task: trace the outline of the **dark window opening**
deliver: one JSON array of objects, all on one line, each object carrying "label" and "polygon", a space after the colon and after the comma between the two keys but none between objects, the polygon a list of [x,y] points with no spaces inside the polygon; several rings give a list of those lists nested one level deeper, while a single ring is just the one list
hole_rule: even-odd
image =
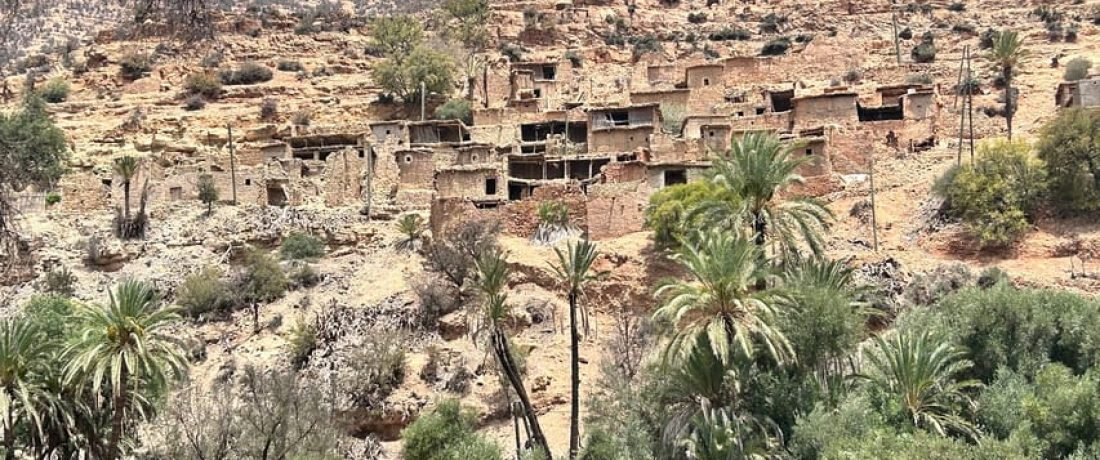
[{"label": "dark window opening", "polygon": [[687,184],[687,177],[686,170],[679,169],[677,170],[667,170],[663,172],[664,178],[664,185],[667,186],[679,184]]},{"label": "dark window opening", "polygon": [[792,110],[793,104],[794,90],[788,90],[784,91],[770,92],[769,94],[772,106],[772,110],[775,112],[784,112]]},{"label": "dark window opening", "polygon": [[755,110],[755,114],[758,115],[763,115],[765,112],[765,108],[761,107],[756,107]]},{"label": "dark window opening", "polygon": [[267,187],[267,201],[269,206],[280,206],[278,207],[286,206],[288,201],[286,193],[282,187]]},{"label": "dark window opening", "polygon": [[533,91],[534,98],[541,98],[542,96],[541,89],[537,88],[536,87]]},{"label": "dark window opening", "polygon": [[311,160],[315,159],[315,155],[313,151],[294,150],[292,153],[292,157],[297,159],[306,160]]},{"label": "dark window opening", "polygon": [[509,162],[509,176],[520,179],[543,179],[544,170],[542,164],[533,162]]},{"label": "dark window opening", "polygon": [[542,153],[546,152],[546,147],[543,143],[539,145],[527,145],[521,146],[520,153],[523,154],[535,154]]},{"label": "dark window opening", "polygon": [[178,201],[182,199],[182,187],[171,187],[169,191],[171,200]]},{"label": "dark window opening", "polygon": [[244,181],[244,185],[249,186],[253,185],[252,184],[252,180],[250,179],[245,179]]},{"label": "dark window opening", "polygon": [[743,117],[744,115],[745,114],[741,111],[738,111],[735,113],[736,117]]},{"label": "dark window opening", "polygon": [[107,187],[112,187],[113,182],[112,179],[102,179],[101,181],[102,185],[103,185]]},{"label": "dark window opening", "polygon": [[715,132],[713,130],[709,130],[711,131],[708,131],[708,137],[712,137],[711,138],[715,137]]},{"label": "dark window opening", "polygon": [[812,148],[807,148],[805,151],[806,156],[812,156],[814,153]]},{"label": "dark window opening", "polygon": [[556,67],[551,65],[542,66],[542,79],[547,80],[556,80]]},{"label": "dark window opening", "polygon": [[703,84],[704,86],[708,86],[710,85],[710,81],[709,78],[704,78],[703,80]]},{"label": "dark window opening", "polygon": [[485,195],[496,195],[497,191],[497,180],[495,177],[485,178]]},{"label": "dark window opening", "polygon": [[625,111],[617,111],[613,112],[608,112],[607,117],[611,122],[613,126],[625,126],[629,125],[629,112]]},{"label": "dark window opening", "polygon": [[391,130],[387,129],[385,131],[386,136],[392,135],[391,134]]},{"label": "dark window opening", "polygon": [[858,118],[860,122],[867,122],[891,120],[903,120],[903,109],[901,105],[893,106],[869,107],[863,107],[857,103],[857,108]]},{"label": "dark window opening", "polygon": [[357,154],[359,159],[365,158],[365,150],[358,150]]},{"label": "dark window opening", "polygon": [[531,196],[536,186],[526,184],[517,182],[509,182],[508,187],[508,199],[512,201],[521,200]]},{"label": "dark window opening", "polygon": [[496,201],[490,201],[488,202],[474,202],[474,206],[478,209],[496,209],[500,203]]}]

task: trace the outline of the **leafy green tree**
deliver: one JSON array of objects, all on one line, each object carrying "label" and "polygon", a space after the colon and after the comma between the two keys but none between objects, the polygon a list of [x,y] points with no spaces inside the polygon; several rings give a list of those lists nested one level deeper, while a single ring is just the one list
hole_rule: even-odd
[{"label": "leafy green tree", "polygon": [[1086,58],[1079,57],[1071,60],[1066,64],[1066,69],[1064,75],[1064,81],[1075,81],[1087,78],[1092,65],[1091,61]]},{"label": "leafy green tree", "polygon": [[983,246],[1004,246],[1013,242],[1027,230],[1029,220],[1036,210],[1044,193],[1046,184],[1046,174],[1040,162],[1030,156],[1030,148],[1025,142],[995,141],[980,146],[978,158],[971,164],[960,167],[946,187],[946,200],[951,210],[959,215]]},{"label": "leafy green tree", "polygon": [[450,32],[469,49],[477,50],[484,47],[489,37],[485,26],[488,22],[491,12],[488,0],[444,0],[443,9],[458,25]]},{"label": "leafy green tree", "polygon": [[825,379],[844,376],[846,359],[866,334],[866,321],[872,314],[866,305],[855,299],[864,290],[854,287],[853,270],[840,261],[811,259],[789,265],[782,274],[784,299],[788,304],[787,313],[779,318],[779,327],[790,341],[797,357],[799,366]]},{"label": "leafy green tree", "polygon": [[110,434],[106,447],[106,458],[121,459],[120,443],[127,421],[132,419],[133,399],[146,399],[165,390],[172,379],[181,375],[187,364],[178,346],[166,329],[180,318],[173,309],[161,307],[151,286],[138,281],[123,281],[110,295],[110,304],[106,306],[77,306],[74,315],[79,328],[71,344],[67,345],[66,352],[70,359],[66,369],[66,382],[84,381],[94,395],[105,389],[109,391],[109,403],[112,416]]},{"label": "leafy green tree", "polygon": [[209,174],[202,174],[198,180],[198,194],[199,198],[207,207],[206,215],[209,216],[212,214],[212,207],[219,197],[218,191],[214,183],[213,177]]},{"label": "leafy green tree", "polygon": [[386,57],[391,58],[402,59],[423,42],[423,28],[419,20],[410,16],[382,16],[370,22],[371,30],[370,34],[374,45]]},{"label": "leafy green tree", "polygon": [[450,56],[441,52],[422,45],[415,47],[404,59],[389,58],[375,66],[372,71],[372,77],[378,85],[388,92],[395,95],[406,102],[416,101],[421,95],[421,83],[428,93],[449,94],[454,86],[454,64]]},{"label": "leafy green tree", "polygon": [[323,256],[325,244],[320,238],[306,233],[297,232],[291,234],[285,238],[280,247],[280,255],[285,260],[317,259]]},{"label": "leafy green tree", "polygon": [[468,125],[472,125],[473,121],[470,101],[463,99],[450,99],[445,103],[436,108],[435,113],[435,118],[443,120],[459,120]]},{"label": "leafy green tree", "polygon": [[764,257],[764,247],[769,239],[778,245],[778,250],[785,260],[796,255],[800,243],[806,245],[814,255],[820,255],[824,249],[822,234],[832,216],[831,211],[815,199],[804,197],[785,197],[783,193],[792,186],[804,182],[796,170],[812,158],[793,155],[793,146],[785,145],[773,134],[754,132],[745,135],[732,145],[728,153],[715,159],[707,178],[719,191],[717,199],[707,202],[698,209],[710,224],[732,229],[748,226],[753,230],[755,243],[761,248],[760,256]]},{"label": "leafy green tree", "polygon": [[68,151],[64,133],[50,119],[40,98],[32,94],[27,97],[19,111],[12,113],[0,113],[0,169],[0,199],[0,261],[0,268],[20,258],[19,235],[13,216],[17,213],[11,194],[13,190],[21,190],[30,185],[48,186],[61,177]]},{"label": "leafy green tree", "polygon": [[288,287],[287,276],[275,259],[263,252],[255,250],[248,253],[245,258],[245,265],[236,282],[236,291],[241,300],[249,305],[252,311],[253,321],[253,330],[256,334],[260,331],[259,318],[259,310],[260,304],[274,301],[283,295]]},{"label": "leafy green tree", "polygon": [[510,270],[503,254],[498,251],[485,251],[479,255],[476,264],[478,274],[475,283],[477,290],[481,293],[484,302],[480,317],[481,326],[477,329],[488,331],[490,346],[505,377],[518,397],[531,432],[532,441],[536,447],[540,447],[551,458],[549,446],[524,385],[502,323],[509,317],[510,307],[507,302],[507,294],[503,292],[506,285]]},{"label": "leafy green tree", "polygon": [[1023,38],[1015,31],[1004,30],[999,32],[993,39],[993,46],[990,51],[990,60],[997,64],[1000,69],[1005,89],[1005,110],[1008,138],[1012,139],[1012,124],[1016,109],[1016,96],[1012,84],[1015,71],[1026,54],[1023,44]]},{"label": "leafy green tree", "polygon": [[965,352],[949,343],[939,342],[926,332],[920,334],[902,333],[887,340],[877,335],[875,339],[876,349],[866,355],[872,371],[863,376],[870,385],[896,401],[910,423],[917,427],[930,430],[943,436],[956,432],[976,439],[981,434],[974,425],[960,414],[964,409],[971,408],[974,404],[967,391],[981,385],[976,380],[956,380],[959,375],[973,364],[965,358]]},{"label": "leafy green tree", "polygon": [[[591,273],[591,267],[598,254],[596,245],[586,239],[575,243],[569,242],[564,251],[560,248],[554,248],[558,259],[558,264],[552,267],[556,275],[566,287],[569,306],[571,353],[571,387],[572,395],[570,425],[570,439],[569,458],[574,459],[578,455],[580,447],[579,415],[580,401],[579,337],[577,312],[579,296],[583,294],[584,285],[596,279],[599,274]],[[587,325],[587,314],[582,310],[585,324]]]},{"label": "leafy green tree", "polygon": [[672,257],[688,271],[690,281],[672,279],[662,282],[655,294],[661,301],[653,318],[672,324],[673,334],[665,355],[687,355],[697,346],[699,337],[706,338],[715,355],[724,363],[729,361],[735,350],[746,357],[753,357],[757,347],[763,347],[769,357],[782,364],[794,359],[791,345],[783,333],[775,327],[780,308],[774,293],[755,289],[754,284],[764,273],[761,265],[760,248],[742,234],[713,229],[700,237],[697,243],[686,244]]},{"label": "leafy green tree", "polygon": [[1044,126],[1037,148],[1038,156],[1046,165],[1050,181],[1050,189],[1054,204],[1064,212],[1080,212],[1100,209],[1100,114],[1080,108],[1064,109],[1059,115]]}]

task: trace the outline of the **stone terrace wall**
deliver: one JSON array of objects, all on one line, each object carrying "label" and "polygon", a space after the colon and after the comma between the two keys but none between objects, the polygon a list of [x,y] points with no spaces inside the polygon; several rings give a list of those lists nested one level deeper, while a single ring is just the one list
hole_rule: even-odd
[{"label": "stone terrace wall", "polygon": [[578,183],[546,184],[536,188],[530,198],[519,201],[509,203],[502,208],[502,217],[504,221],[504,231],[510,234],[526,238],[533,235],[538,226],[538,208],[543,202],[554,201],[559,201],[565,204],[569,211],[571,223],[581,229],[587,232],[587,209],[586,198]]},{"label": "stone terrace wall", "polygon": [[643,230],[644,226],[644,212],[648,203],[648,198],[651,191],[642,181],[627,183],[592,184],[588,189],[587,216],[589,237],[594,240],[608,239]]}]

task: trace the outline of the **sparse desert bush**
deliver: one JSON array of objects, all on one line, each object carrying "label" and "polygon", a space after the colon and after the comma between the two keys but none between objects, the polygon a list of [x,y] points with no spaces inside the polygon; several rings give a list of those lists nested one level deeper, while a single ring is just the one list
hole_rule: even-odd
[{"label": "sparse desert bush", "polygon": [[966,265],[961,263],[955,263],[941,265],[930,271],[916,274],[904,292],[905,298],[914,305],[923,306],[931,305],[950,294],[972,285],[974,280],[974,276]]},{"label": "sparse desert bush", "polygon": [[45,202],[47,206],[52,206],[57,204],[62,201],[62,197],[59,193],[55,192],[48,192],[45,198]]},{"label": "sparse desert bush", "polygon": [[966,23],[955,24],[952,28],[952,31],[956,33],[970,35],[975,34],[977,29],[974,25]]},{"label": "sparse desert bush", "polygon": [[1064,76],[1064,81],[1075,81],[1087,78],[1092,64],[1087,58],[1079,57],[1069,61],[1066,65]]},{"label": "sparse desert bush", "polygon": [[848,83],[851,84],[857,83],[862,80],[863,74],[861,70],[857,68],[852,68],[845,72],[843,76],[843,80]]},{"label": "sparse desert bush", "polygon": [[151,55],[144,53],[131,52],[124,55],[119,62],[121,75],[128,80],[136,80],[143,77],[151,71],[153,61]]},{"label": "sparse desert bush", "polygon": [[276,66],[277,70],[285,72],[299,72],[304,70],[304,68],[300,61],[283,59],[278,61]]},{"label": "sparse desert bush", "polygon": [[934,83],[933,77],[930,74],[922,72],[908,75],[906,80],[908,84],[913,84],[930,85]]},{"label": "sparse desert bush", "polygon": [[425,274],[413,280],[412,288],[419,301],[418,310],[421,324],[428,327],[433,326],[439,318],[456,310],[462,306],[454,287],[448,284],[437,276]]},{"label": "sparse desert bush", "polygon": [[435,118],[443,120],[459,120],[468,125],[473,125],[472,112],[470,102],[465,99],[450,99],[445,103],[437,107],[435,111]]},{"label": "sparse desert bush", "polygon": [[673,134],[678,136],[682,134],[682,127],[683,121],[686,115],[686,108],[679,104],[665,104],[660,107],[661,113],[661,120],[662,130],[668,134]]},{"label": "sparse desert bush", "polygon": [[213,75],[203,72],[197,72],[189,75],[184,82],[184,87],[186,95],[199,95],[207,99],[216,99],[220,96],[222,89],[221,82]]},{"label": "sparse desert bush", "polygon": [[914,62],[921,63],[929,63],[935,60],[937,50],[934,43],[934,35],[930,32],[926,32],[922,37],[921,43],[914,47],[911,52],[911,56]]},{"label": "sparse desert bush", "polygon": [[221,51],[213,51],[204,56],[204,58],[200,61],[200,65],[205,68],[211,68],[211,69],[220,67],[224,56]]},{"label": "sparse desert bush", "polygon": [[570,50],[565,53],[564,57],[570,62],[573,67],[578,68],[582,67],[583,59],[578,52],[573,50]]},{"label": "sparse desert bush", "polygon": [[318,343],[318,328],[315,319],[308,319],[300,317],[290,329],[287,340],[291,357],[291,364],[294,368],[299,369],[303,367],[307,362],[310,356],[317,347]]},{"label": "sparse desert bush", "polygon": [[195,94],[187,97],[184,104],[184,109],[190,111],[195,111],[200,110],[204,108],[206,104],[206,100],[200,95]]},{"label": "sparse desert bush", "polygon": [[744,29],[735,27],[725,27],[708,35],[708,39],[712,41],[720,41],[737,40],[742,41],[751,39],[752,35],[750,32]]},{"label": "sparse desert bush", "polygon": [[687,17],[688,22],[694,24],[701,24],[707,22],[708,17],[706,13],[702,12],[690,12]]},{"label": "sparse desert bush", "polygon": [[320,274],[309,264],[302,261],[297,262],[288,271],[288,280],[291,287],[296,288],[305,288],[312,287],[318,284],[320,280]]},{"label": "sparse desert bush", "polygon": [[899,30],[898,37],[901,39],[907,40],[912,38],[913,36],[912,28],[906,27],[905,28],[900,31]]},{"label": "sparse desert bush", "polygon": [[497,245],[496,239],[500,231],[500,225],[495,221],[480,219],[465,221],[455,227],[450,229],[440,237],[433,235],[433,240],[427,247],[425,255],[429,269],[441,276],[459,290],[475,275],[474,271],[475,261],[479,255],[495,249]]},{"label": "sparse desert bush", "polygon": [[251,250],[245,257],[245,261],[240,274],[233,287],[236,294],[240,296],[243,301],[253,303],[265,303],[281,298],[288,288],[288,282],[285,274],[277,261],[266,253],[258,250]]},{"label": "sparse desert bush", "polygon": [[355,407],[366,408],[375,407],[389,395],[405,378],[405,351],[403,345],[406,339],[401,333],[379,330],[363,336],[363,341],[355,347],[351,359],[347,360],[347,365],[340,374],[338,386],[349,398]]},{"label": "sparse desert bush", "polygon": [[293,233],[285,238],[280,247],[280,255],[285,260],[292,260],[315,259],[324,256],[325,243],[320,239],[315,236],[304,233]]},{"label": "sparse desert bush", "polygon": [[208,216],[212,214],[213,205],[218,199],[220,197],[213,178],[210,174],[203,174],[199,176],[197,185],[199,198],[207,207],[206,215]]},{"label": "sparse desert bush", "polygon": [[233,293],[230,284],[223,280],[223,273],[215,267],[207,267],[198,272],[187,277],[177,290],[176,297],[176,304],[179,305],[185,315],[195,318],[203,317],[207,315],[223,313],[234,306]]},{"label": "sparse desert bush", "polygon": [[267,67],[254,62],[246,62],[236,69],[230,70],[224,70],[219,73],[219,78],[224,85],[246,85],[259,83],[268,81],[273,78],[273,72]]},{"label": "sparse desert bush", "polygon": [[395,245],[398,249],[405,250],[419,250],[423,246],[425,238],[424,233],[424,222],[422,217],[418,214],[409,213],[402,216],[398,222],[398,228],[403,236]]},{"label": "sparse desert bush", "polygon": [[39,288],[42,292],[55,294],[67,297],[72,297],[75,291],[74,286],[77,280],[75,275],[66,267],[62,266],[51,270],[47,272]]},{"label": "sparse desert bush", "polygon": [[956,2],[949,4],[947,8],[949,11],[958,12],[962,12],[966,10],[966,6],[964,3],[960,2]]},{"label": "sparse desert bush", "polygon": [[522,61],[527,51],[522,46],[509,43],[501,43],[499,50],[511,62],[518,62]]},{"label": "sparse desert bush", "polygon": [[989,28],[982,32],[979,37],[979,49],[990,49],[992,48],[997,36],[999,35],[999,31]]},{"label": "sparse desert bush", "polygon": [[310,112],[305,110],[300,110],[291,115],[291,121],[294,125],[301,126],[308,126],[311,124],[311,120],[312,116]]},{"label": "sparse desert bush", "polygon": [[267,121],[274,120],[278,115],[278,103],[276,99],[268,97],[264,99],[261,104],[261,110],[260,119]]},{"label": "sparse desert bush", "polygon": [[57,103],[64,102],[68,98],[71,88],[69,83],[65,80],[59,77],[56,77],[49,80],[39,93],[42,99],[49,103]]},{"label": "sparse desert bush", "polygon": [[765,56],[776,56],[785,54],[789,48],[791,43],[790,39],[786,37],[781,37],[770,41],[763,46],[760,52],[760,55]]}]

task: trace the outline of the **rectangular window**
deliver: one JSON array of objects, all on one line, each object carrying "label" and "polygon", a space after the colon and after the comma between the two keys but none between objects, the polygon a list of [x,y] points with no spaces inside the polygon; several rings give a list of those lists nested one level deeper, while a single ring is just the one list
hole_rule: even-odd
[{"label": "rectangular window", "polygon": [[687,179],[686,170],[679,169],[677,170],[668,170],[664,171],[663,176],[664,182],[664,186],[667,186],[679,184],[687,184]]},{"label": "rectangular window", "polygon": [[490,177],[485,179],[485,195],[497,195],[497,179],[494,177]]}]

